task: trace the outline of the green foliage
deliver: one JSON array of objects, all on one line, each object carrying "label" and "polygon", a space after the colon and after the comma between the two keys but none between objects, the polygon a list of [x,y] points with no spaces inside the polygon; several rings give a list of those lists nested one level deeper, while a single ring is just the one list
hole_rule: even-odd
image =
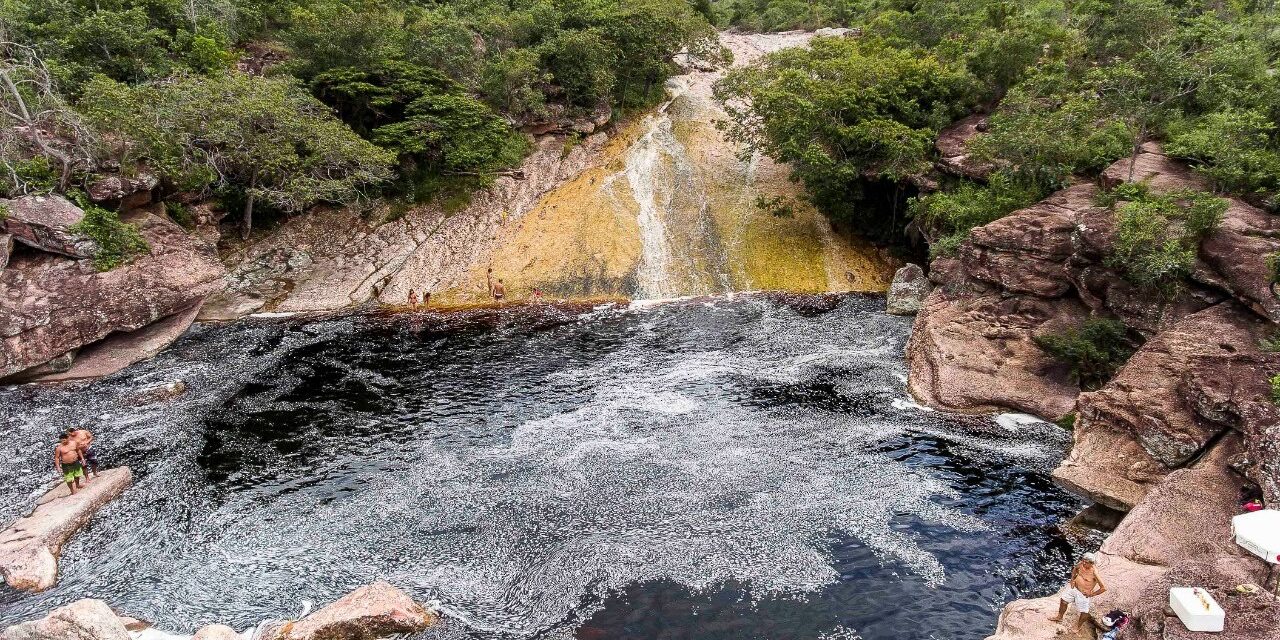
[{"label": "green foliage", "polygon": [[1182,277],[1188,274],[1193,266],[1200,241],[1219,224],[1228,202],[1207,193],[1184,190],[1160,195],[1143,193],[1133,198],[1116,202],[1116,230],[1113,250],[1106,263],[1117,269],[1128,279],[1139,286],[1160,291],[1170,296],[1176,290]]},{"label": "green foliage", "polygon": [[1073,411],[1066,414],[1055,422],[1059,427],[1069,431],[1074,430],[1075,423],[1078,415]]},{"label": "green foliage", "polygon": [[195,228],[195,220],[190,211],[189,207],[182,203],[173,201],[166,201],[164,204],[165,211],[167,216],[176,223],[185,228],[190,229]]},{"label": "green foliage", "polygon": [[818,207],[834,219],[850,222],[869,235],[888,237],[896,233],[893,223],[860,202],[868,182],[897,183],[928,168],[936,132],[970,105],[975,81],[962,65],[921,52],[894,48],[879,42],[837,38],[816,38],[810,49],[788,49],[769,55],[761,66],[734,69],[714,89],[731,119],[724,127],[729,137],[791,165],[795,177],[804,183]]},{"label": "green foliage", "polygon": [[[27,159],[12,161],[13,173],[18,184],[22,185],[21,193],[32,194],[43,194],[53,192],[59,183],[60,172],[46,156],[37,156]],[[11,195],[20,195],[18,192]]]},{"label": "green foliage", "polygon": [[245,189],[250,199],[261,199],[284,211],[300,211],[317,202],[351,203],[361,196],[361,187],[390,179],[391,154],[365,141],[332,116],[331,112],[289,79],[270,79],[230,72],[212,77],[187,76],[163,83],[128,86],[100,76],[91,82],[80,109],[101,128],[118,132],[136,143],[123,150],[125,163],[145,163],[159,171],[168,180],[189,189],[233,185]]},{"label": "green foliage", "polygon": [[1263,351],[1273,353],[1280,352],[1280,331],[1275,331],[1263,338],[1259,342],[1259,348]]},{"label": "green foliage", "polygon": [[934,256],[948,255],[954,251],[972,229],[992,222],[1016,210],[1028,206],[1045,195],[1042,190],[1010,173],[1002,171],[992,174],[987,185],[966,183],[951,192],[938,192],[913,199],[909,205],[909,214],[933,235],[944,239],[931,247]]},{"label": "green foliage", "polygon": [[790,218],[794,217],[795,208],[793,203],[790,199],[783,196],[777,196],[770,198],[763,196],[757,196],[755,203],[757,208],[775,217],[782,218]]},{"label": "green foliage", "polygon": [[148,252],[149,246],[134,224],[122,222],[116,213],[95,205],[83,206],[85,216],[81,221],[68,228],[72,232],[92,239],[98,247],[92,258],[93,266],[99,271],[108,271],[128,263],[135,257]]},{"label": "green foliage", "polygon": [[1197,169],[1209,178],[1217,189],[1240,193],[1273,192],[1280,188],[1280,147],[1276,138],[1276,124],[1264,111],[1256,108],[1245,110],[1229,110],[1207,114],[1191,122],[1175,127],[1166,149],[1170,153],[1193,161]]},{"label": "green foliage", "polygon": [[1271,377],[1269,381],[1271,388],[1271,398],[1273,403],[1280,405],[1280,373]]},{"label": "green foliage", "polygon": [[1035,337],[1035,342],[1041,349],[1069,366],[1071,379],[1086,390],[1094,390],[1106,383],[1133,353],[1134,347],[1129,340],[1127,329],[1123,323],[1111,319],[1093,318],[1085,321],[1079,328],[1069,329],[1061,333]]}]

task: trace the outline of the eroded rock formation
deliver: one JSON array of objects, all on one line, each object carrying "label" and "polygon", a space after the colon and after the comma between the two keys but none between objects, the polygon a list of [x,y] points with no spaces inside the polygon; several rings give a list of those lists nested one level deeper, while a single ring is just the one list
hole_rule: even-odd
[{"label": "eroded rock formation", "polygon": [[132,482],[132,472],[126,467],[104,470],[72,496],[64,483],[60,482],[40,498],[35,509],[27,516],[15,522],[0,534],[0,573],[12,588],[30,591],[42,591],[54,585],[57,579],[58,561],[62,546],[104,506],[122,493]]},{"label": "eroded rock formation", "polygon": [[102,600],[88,599],[81,599],[63,607],[55,609],[42,619],[22,623],[8,627],[0,636],[1,640],[130,640],[130,636],[123,621]]}]

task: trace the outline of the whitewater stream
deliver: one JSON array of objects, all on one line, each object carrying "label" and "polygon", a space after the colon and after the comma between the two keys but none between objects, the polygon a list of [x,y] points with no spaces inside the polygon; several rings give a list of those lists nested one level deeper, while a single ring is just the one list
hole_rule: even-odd
[{"label": "whitewater stream", "polygon": [[[0,387],[0,520],[20,515],[52,475],[48,458],[56,432],[75,423],[95,430],[105,462],[132,466],[138,481],[64,548],[59,585],[44,594],[21,594],[0,585],[0,625],[43,615],[52,607],[82,597],[102,598],[119,610],[184,634],[213,621],[243,629],[267,617],[290,617],[305,599],[321,604],[381,577],[425,601],[438,601],[448,621],[424,637],[495,639],[961,639],[985,637],[1004,601],[1051,591],[1073,552],[1056,527],[1081,505],[1051,484],[1047,474],[1068,445],[1068,434],[1044,423],[1005,428],[988,419],[953,419],[917,408],[904,396],[902,352],[911,321],[883,314],[882,298],[754,295],[592,309],[543,306],[449,314],[349,315],[198,325],[159,358],[80,388]],[[168,403],[137,404],[138,390],[180,378],[189,391]]]}]

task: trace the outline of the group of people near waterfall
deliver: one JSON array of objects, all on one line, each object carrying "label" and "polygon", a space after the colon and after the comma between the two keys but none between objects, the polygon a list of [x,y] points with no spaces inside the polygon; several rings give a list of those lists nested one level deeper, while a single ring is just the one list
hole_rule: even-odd
[{"label": "group of people near waterfall", "polygon": [[98,478],[98,462],[92,446],[95,437],[89,430],[82,428],[72,428],[63,433],[54,451],[54,463],[56,471],[67,485],[72,496],[89,481],[89,473],[94,478]]},{"label": "group of people near waterfall", "polygon": [[[493,270],[490,266],[486,273],[486,280],[488,295],[496,302],[501,303],[507,298],[507,291],[503,278],[494,278]],[[423,291],[420,299],[416,290],[410,289],[407,295],[407,304],[413,308],[429,306],[431,295],[430,291]],[[536,300],[540,300],[543,294],[540,288],[534,287],[532,291],[532,297]]]}]

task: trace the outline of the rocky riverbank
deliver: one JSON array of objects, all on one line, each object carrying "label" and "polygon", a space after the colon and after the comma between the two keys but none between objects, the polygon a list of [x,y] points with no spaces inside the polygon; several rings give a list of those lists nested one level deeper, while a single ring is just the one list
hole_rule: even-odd
[{"label": "rocky riverbank", "polygon": [[[1232,542],[1229,524],[1245,482],[1260,486],[1270,505],[1280,500],[1280,409],[1270,399],[1269,377],[1280,370],[1280,355],[1260,349],[1259,340],[1271,334],[1280,315],[1280,302],[1270,293],[1265,256],[1280,249],[1280,219],[1233,198],[1220,226],[1202,243],[1190,283],[1171,300],[1148,294],[1129,284],[1105,263],[1115,232],[1112,211],[1099,203],[1098,194],[1126,180],[1144,183],[1155,193],[1207,186],[1192,171],[1148,143],[1132,163],[1126,158],[1105,170],[1100,184],[1078,184],[972,232],[954,256],[934,260],[930,277],[935,287],[924,301],[908,349],[911,391],[926,404],[951,410],[977,412],[1008,408],[1073,423],[1075,445],[1053,475],[1061,484],[1102,505],[1128,513],[1101,548],[1099,571],[1109,588],[1091,611],[1095,619],[1116,607],[1132,613],[1136,621],[1126,638],[1193,638],[1164,610],[1170,585],[1205,586],[1225,606],[1230,638],[1273,638],[1280,625],[1280,604],[1270,595],[1239,595],[1236,585],[1265,583],[1268,565]],[[1098,390],[1082,393],[1064,366],[1038,348],[1034,338],[1077,326],[1089,317],[1116,317],[1145,336],[1145,342],[1112,380]],[[994,640],[1054,638],[1059,626],[1046,619],[1056,611],[1056,597],[1013,602],[1005,608]]]}]

